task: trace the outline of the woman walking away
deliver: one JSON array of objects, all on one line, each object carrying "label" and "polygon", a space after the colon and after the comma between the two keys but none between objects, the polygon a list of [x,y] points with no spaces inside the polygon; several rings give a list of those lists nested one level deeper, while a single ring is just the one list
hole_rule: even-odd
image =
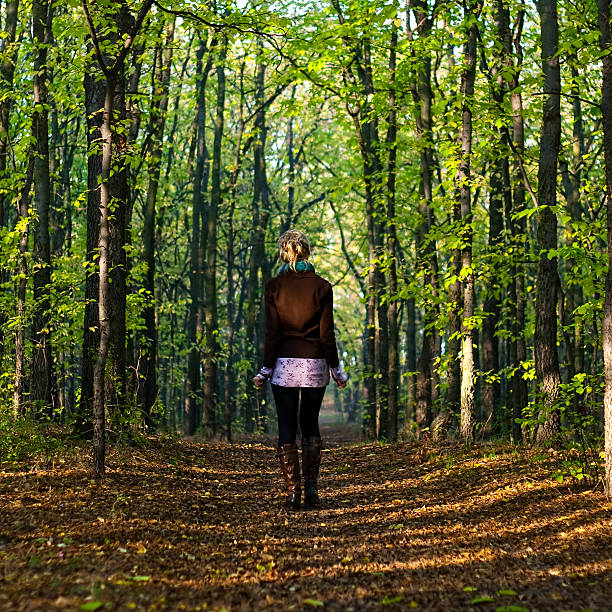
[{"label": "woman walking away", "polygon": [[333,316],[333,297],[331,284],[315,273],[314,266],[309,262],[310,244],[305,234],[296,230],[290,230],[282,234],[279,240],[280,257],[283,263],[277,276],[267,281],[264,294],[266,322],[265,344],[263,366],[253,380],[256,387],[262,387],[270,379],[278,418],[278,453],[287,491],[286,507],[298,509],[301,502],[301,487],[300,468],[296,440],[298,420],[302,437],[302,468],[304,479],[304,502],[307,507],[319,506],[318,479],[322,448],[318,419],[325,389],[330,380],[330,372],[339,388],[346,387],[347,376],[340,368],[335,338]]}]

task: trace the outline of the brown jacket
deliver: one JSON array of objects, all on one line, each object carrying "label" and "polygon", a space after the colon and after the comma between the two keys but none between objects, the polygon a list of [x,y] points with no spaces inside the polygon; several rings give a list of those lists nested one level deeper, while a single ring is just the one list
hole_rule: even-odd
[{"label": "brown jacket", "polygon": [[312,271],[288,271],[269,280],[265,287],[265,297],[266,330],[263,366],[273,368],[277,357],[317,358],[326,358],[330,367],[337,367],[339,363],[334,331],[333,310],[333,294],[331,284]]}]

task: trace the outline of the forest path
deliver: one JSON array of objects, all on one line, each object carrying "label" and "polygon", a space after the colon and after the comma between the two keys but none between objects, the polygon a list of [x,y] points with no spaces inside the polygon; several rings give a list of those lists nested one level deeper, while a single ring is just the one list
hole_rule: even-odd
[{"label": "forest path", "polygon": [[549,479],[553,460],[548,453],[521,453],[481,447],[469,452],[458,448],[434,449],[411,445],[339,444],[358,435],[358,430],[325,425],[324,431],[330,441],[323,455],[321,485],[322,509],[289,513],[284,510],[280,473],[272,443],[208,444],[190,441],[162,444],[155,439],[148,448],[113,449],[108,456],[109,474],[100,484],[90,479],[88,450],[28,471],[0,468],[0,609],[7,610],[298,610],[507,610],[609,610],[612,599],[612,507],[601,494],[572,490]]}]

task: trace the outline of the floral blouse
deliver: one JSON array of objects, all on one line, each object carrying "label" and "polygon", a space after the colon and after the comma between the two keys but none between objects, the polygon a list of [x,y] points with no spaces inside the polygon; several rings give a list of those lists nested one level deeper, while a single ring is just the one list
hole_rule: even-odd
[{"label": "floral blouse", "polygon": [[[323,358],[319,359],[280,357],[275,360],[274,368],[262,368],[259,375],[269,379],[272,384],[285,387],[324,387],[328,385],[330,381],[330,370],[327,360]],[[331,369],[334,379],[341,382],[346,382],[347,378],[346,374],[342,371],[340,366]]]}]

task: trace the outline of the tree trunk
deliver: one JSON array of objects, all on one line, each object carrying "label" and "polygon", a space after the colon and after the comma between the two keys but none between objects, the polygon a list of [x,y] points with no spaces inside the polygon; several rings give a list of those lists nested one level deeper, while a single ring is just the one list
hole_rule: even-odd
[{"label": "tree trunk", "polygon": [[603,132],[604,136],[604,151],[606,187],[607,235],[608,269],[606,279],[606,289],[602,335],[602,343],[605,372],[604,403],[604,441],[605,463],[604,484],[606,496],[612,500],[612,56],[610,52],[612,48],[612,40],[610,22],[610,0],[598,0],[598,14],[600,34],[600,45],[602,52],[602,96],[601,103]]},{"label": "tree trunk", "polygon": [[[246,339],[251,363],[258,363],[261,354],[263,318],[261,314],[263,310],[259,305],[260,287],[264,285],[268,275],[265,248],[265,233],[269,216],[269,191],[267,179],[265,154],[267,133],[266,120],[266,108],[264,104],[266,66],[263,55],[263,44],[259,40],[257,50],[254,100],[256,111],[254,122],[255,136],[253,147],[253,183],[252,216],[247,303]],[[249,432],[253,431],[261,415],[259,415],[264,391],[255,390],[248,394],[245,405],[244,415],[245,429]]]},{"label": "tree trunk", "polygon": [[33,351],[32,356],[30,391],[30,399],[35,402],[37,411],[47,418],[51,418],[53,414],[52,379],[53,365],[51,347],[50,318],[51,250],[49,228],[49,214],[51,199],[49,152],[48,98],[47,87],[47,52],[51,27],[51,9],[48,0],[34,0],[32,4],[32,29],[34,49],[34,112],[32,120],[33,139],[35,149],[34,160],[34,197],[38,220],[34,231],[34,276],[32,328]]},{"label": "tree trunk", "polygon": [[220,45],[216,68],[217,80],[217,94],[213,149],[211,193],[208,215],[206,264],[205,279],[205,342],[204,365],[203,406],[203,424],[207,433],[211,434],[216,431],[216,413],[218,388],[217,381],[217,363],[219,350],[217,338],[218,331],[216,266],[217,250],[217,227],[218,213],[221,202],[222,143],[223,139],[226,85],[225,68],[225,63],[227,52],[227,38],[223,36]]},{"label": "tree trunk", "polygon": [[424,56],[419,59],[416,76],[412,88],[412,94],[418,110],[416,117],[416,131],[420,154],[420,199],[418,211],[420,218],[416,232],[417,266],[424,276],[424,290],[423,337],[421,353],[417,365],[415,416],[416,420],[417,434],[429,425],[432,414],[436,380],[433,364],[437,350],[436,333],[432,325],[437,315],[437,308],[433,299],[437,293],[438,269],[435,242],[429,236],[433,223],[432,190],[433,142],[431,109],[433,96],[431,86],[431,56],[427,40],[430,35],[433,25],[427,0],[417,0],[412,4],[419,40],[424,41],[423,50]]},{"label": "tree trunk", "polygon": [[197,156],[193,180],[192,223],[190,266],[190,295],[189,320],[187,334],[189,350],[188,367],[185,392],[185,415],[184,430],[187,435],[193,435],[201,421],[201,403],[200,354],[199,345],[202,333],[202,313],[201,309],[202,289],[202,275],[203,257],[200,243],[201,235],[201,222],[203,203],[203,179],[208,157],[205,136],[206,108],[206,85],[212,57],[210,51],[205,67],[203,62],[207,46],[207,40],[202,40],[196,55],[197,74],[196,79],[197,101],[195,126],[197,147]]},{"label": "tree trunk", "polygon": [[[109,388],[115,402],[123,389],[117,387],[125,377],[125,371],[118,373],[117,368],[125,365],[125,360],[121,361],[121,354],[125,355],[125,225],[125,212],[127,201],[127,170],[125,164],[125,152],[126,139],[122,136],[121,121],[125,115],[125,97],[124,92],[125,58],[142,23],[154,0],[144,0],[136,19],[132,17],[126,4],[121,3],[116,16],[118,31],[122,44],[110,67],[103,56],[98,37],[86,0],[82,0],[82,6],[98,62],[105,76],[104,110],[100,130],[102,149],[99,194],[98,271],[98,307],[100,339],[93,371],[93,470],[95,477],[103,477],[105,470],[105,437],[106,405],[109,394],[106,387],[107,361],[111,353],[110,373],[114,386]],[[114,111],[116,107],[119,112],[116,118]],[[122,266],[120,271],[112,269]]]},{"label": "tree trunk", "polygon": [[[519,422],[528,403],[528,390],[521,366],[528,359],[525,338],[525,310],[526,302],[524,261],[526,248],[526,224],[524,216],[513,221],[512,216],[524,210],[526,191],[519,163],[515,158],[513,173],[512,211],[507,213],[507,224],[511,229],[514,257],[513,268],[513,281],[510,285],[509,292],[511,327],[512,332],[509,353],[510,363],[513,373],[511,379],[512,421],[512,437],[515,442],[521,441],[523,429]],[[516,64],[510,85],[512,113],[512,140],[518,155],[522,160],[524,152],[524,125],[522,99],[519,86],[519,74],[523,56],[521,42],[524,14],[521,8],[516,21],[514,41]],[[510,46],[508,53],[512,50]]]},{"label": "tree trunk", "polygon": [[101,156],[99,150],[101,135],[100,129],[103,116],[102,111],[104,103],[105,86],[100,76],[100,68],[95,64],[90,64],[84,74],[85,105],[87,120],[86,130],[88,150],[87,167],[87,227],[86,250],[85,307],[83,334],[80,400],[76,412],[74,425],[75,433],[85,436],[91,436],[93,407],[93,373],[96,349],[99,344],[98,290],[99,282],[97,267],[95,263],[99,232],[100,202],[100,192],[98,188],[98,178],[101,173]]},{"label": "tree trunk", "polygon": [[[446,354],[448,362],[447,368],[446,391],[443,405],[439,413],[432,422],[432,436],[435,441],[441,441],[446,437],[454,415],[459,414],[461,391],[461,363],[459,357],[461,346],[461,318],[460,313],[463,304],[460,278],[461,266],[461,250],[458,246],[452,250],[451,259],[451,272],[453,279],[448,290],[448,302],[449,306],[448,337],[446,343]],[[457,198],[453,204],[453,226],[457,232],[461,231],[461,208]]]},{"label": "tree trunk", "polygon": [[[16,55],[15,41],[18,18],[19,0],[7,0],[5,11],[5,21],[3,29],[4,36],[0,40],[0,75],[5,91],[11,91],[13,87]],[[13,95],[5,95],[0,102],[0,181],[5,179],[10,146],[9,128]],[[6,194],[0,192],[0,228],[7,226],[7,211],[5,207]],[[0,312],[0,363],[2,363],[6,344],[4,336],[4,328],[5,316]],[[8,278],[9,271],[0,264],[0,285],[4,285]]]},{"label": "tree trunk", "polygon": [[[0,40],[0,73],[3,83],[3,88],[8,91],[12,89],[13,85],[17,51],[14,46],[18,20],[19,0],[7,0],[5,11],[5,23],[2,29],[4,35]],[[13,97],[7,94],[0,101],[0,177],[4,177],[6,171],[10,145],[9,134],[9,123]],[[5,194],[0,192],[0,227],[6,226]]]},{"label": "tree trunk", "polygon": [[463,286],[462,350],[461,365],[461,404],[460,427],[461,437],[466,444],[470,444],[474,441],[475,418],[474,379],[475,374],[474,353],[474,324],[473,320],[475,295],[474,288],[474,275],[472,269],[472,245],[473,239],[471,189],[472,110],[471,108],[474,91],[478,29],[476,20],[483,4],[479,1],[465,10],[465,18],[472,18],[464,53],[464,67],[461,80],[462,108],[462,125],[459,137],[461,153],[457,176],[462,225],[462,238],[463,245],[461,255]]},{"label": "tree trunk", "polygon": [[535,439],[540,445],[553,441],[560,431],[559,413],[555,405],[559,393],[560,377],[557,349],[557,307],[559,280],[557,269],[557,257],[550,257],[550,251],[557,248],[557,218],[553,209],[556,205],[557,162],[560,144],[561,121],[560,110],[560,69],[558,55],[557,0],[539,0],[538,5],[541,21],[542,56],[544,79],[544,91],[548,93],[544,103],[538,176],[538,225],[537,234],[539,258],[536,286],[536,314],[534,344],[534,354],[540,406],[539,421]]},{"label": "tree trunk", "polygon": [[99,233],[98,244],[98,304],[100,340],[93,373],[93,393],[94,413],[93,420],[94,474],[98,477],[103,476],[105,471],[105,421],[106,415],[105,370],[111,342],[112,325],[108,306],[110,298],[109,284],[109,268],[111,264],[110,252],[111,234],[109,225],[109,207],[111,199],[109,184],[112,160],[112,141],[113,105],[115,97],[115,84],[114,75],[107,73],[103,121],[100,129],[102,141]]},{"label": "tree trunk", "polygon": [[15,332],[15,373],[13,393],[13,410],[15,418],[24,415],[25,403],[24,399],[25,391],[25,315],[26,293],[28,273],[26,252],[28,247],[30,192],[33,180],[34,170],[34,153],[32,152],[29,158],[25,181],[17,205],[20,228],[19,251],[19,262],[17,278],[17,324]]},{"label": "tree trunk", "polygon": [[411,297],[406,301],[406,309],[407,313],[405,335],[406,333],[406,355],[405,368],[407,372],[406,380],[407,388],[406,413],[406,420],[405,427],[411,428],[415,421],[416,389],[416,379],[415,374],[417,365],[416,354],[416,308],[415,299]]},{"label": "tree trunk", "polygon": [[387,315],[388,319],[388,404],[386,433],[389,440],[396,441],[398,430],[399,368],[399,357],[398,298],[397,259],[397,233],[395,203],[396,178],[397,136],[397,117],[395,84],[396,66],[396,51],[398,35],[397,29],[394,27],[391,35],[389,65],[389,75],[390,79],[388,129],[386,141],[389,148],[388,159],[387,202],[387,215],[388,231],[387,235],[388,271],[389,282],[388,286],[389,302]]},{"label": "tree trunk", "polygon": [[143,375],[142,394],[140,401],[145,417],[146,424],[150,428],[154,426],[152,410],[157,398],[157,340],[155,294],[155,253],[156,205],[160,174],[165,123],[168,106],[168,98],[172,57],[175,20],[171,19],[167,29],[163,54],[160,48],[157,52],[157,69],[159,76],[154,85],[151,112],[151,137],[150,154],[148,167],[149,181],[143,219],[143,260],[146,266],[145,289],[148,294],[148,299],[144,312],[144,347],[141,366]]}]

